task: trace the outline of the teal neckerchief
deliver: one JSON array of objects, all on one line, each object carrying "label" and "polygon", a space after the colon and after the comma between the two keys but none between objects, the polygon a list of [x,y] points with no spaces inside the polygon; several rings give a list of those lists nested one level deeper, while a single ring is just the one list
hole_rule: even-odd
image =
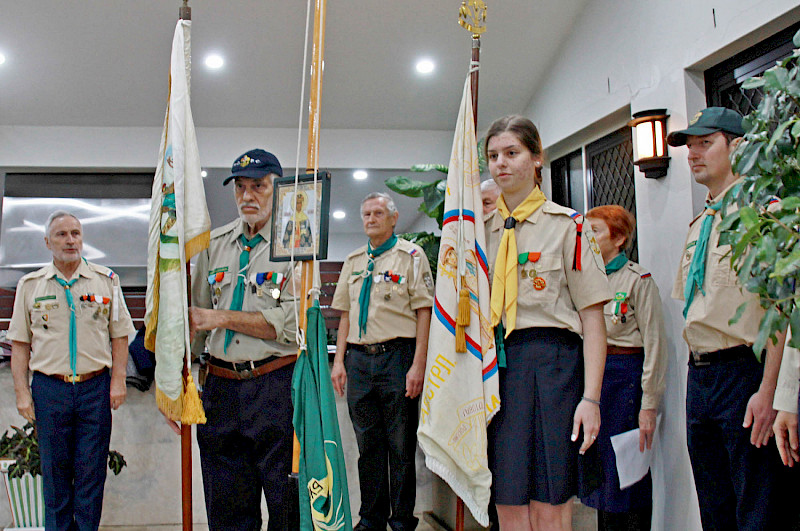
[{"label": "teal neckerchief", "polygon": [[708,252],[708,244],[715,214],[722,207],[722,199],[720,201],[707,207],[705,211],[695,249],[689,269],[684,290],[685,305],[683,311],[683,316],[686,317],[689,309],[693,301],[697,289],[705,296],[705,292],[703,288],[705,276],[705,269]]},{"label": "teal neckerchief", "polygon": [[55,279],[65,290],[66,299],[70,309],[69,346],[69,359],[70,367],[73,377],[73,384],[76,377],[77,353],[77,335],[76,318],[74,300],[70,288],[78,279],[78,277],[68,282],[56,276]]},{"label": "teal neckerchief", "polygon": [[364,277],[359,297],[359,339],[366,332],[368,313],[372,283],[373,283],[372,273],[374,269],[374,259],[394,247],[398,240],[396,235],[392,234],[390,238],[376,249],[372,249],[371,243],[368,241],[367,249],[368,261],[366,269],[367,274]]},{"label": "teal neckerchief", "polygon": [[[239,240],[242,244],[242,249],[239,259],[239,268],[237,276],[237,284],[234,291],[230,308],[233,311],[241,311],[242,309],[245,288],[244,283],[246,275],[246,269],[249,262],[250,252],[254,247],[265,239],[259,234],[248,240],[244,234],[240,234]],[[235,332],[232,330],[226,329],[224,345],[224,352],[227,353],[228,346],[232,339]]]},{"label": "teal neckerchief", "polygon": [[606,264],[605,268],[607,275],[609,275],[621,269],[628,261],[628,260],[624,252],[621,252],[607,264]]}]

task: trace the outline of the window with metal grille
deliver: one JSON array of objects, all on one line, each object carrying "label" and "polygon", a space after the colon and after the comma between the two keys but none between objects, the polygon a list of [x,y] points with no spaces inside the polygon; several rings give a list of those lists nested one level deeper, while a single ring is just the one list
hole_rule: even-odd
[{"label": "window with metal grille", "polygon": [[[615,204],[620,205],[636,216],[636,203],[634,179],[633,146],[631,128],[626,126],[586,146],[587,180],[588,187],[587,209],[602,205]],[[638,262],[638,236],[634,234],[628,256],[633,261]]]},{"label": "window with metal grille", "polygon": [[743,90],[740,85],[748,78],[759,75],[773,66],[779,61],[789,56],[793,49],[792,37],[800,28],[800,22],[789,27],[705,71],[706,97],[708,106],[720,106],[734,109],[746,115],[757,107],[763,96],[763,92],[761,88]]}]

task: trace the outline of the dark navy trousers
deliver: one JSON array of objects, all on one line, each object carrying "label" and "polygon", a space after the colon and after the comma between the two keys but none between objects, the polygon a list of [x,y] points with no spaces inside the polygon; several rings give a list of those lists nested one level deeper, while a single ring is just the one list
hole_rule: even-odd
[{"label": "dark navy trousers", "polygon": [[84,382],[74,384],[61,381],[38,372],[34,373],[31,388],[35,410],[38,440],[40,448],[45,506],[45,527],[47,531],[97,530],[100,522],[111,430],[110,387],[110,373],[106,372]]},{"label": "dark navy trousers", "polygon": [[207,419],[207,424],[197,426],[197,437],[200,453],[207,514],[210,530],[251,531],[262,530],[261,495],[263,489],[269,513],[268,531],[284,531],[286,527],[288,476],[291,471],[293,439],[291,382],[294,368],[292,364],[249,380],[236,380],[221,378],[209,374],[204,386],[202,400]]},{"label": "dark navy trousers", "polygon": [[797,468],[783,467],[774,440],[770,439],[768,445],[757,448],[750,443],[751,430],[742,427],[748,401],[759,388],[764,368],[752,355],[745,359],[734,360],[701,367],[689,366],[687,396],[687,433],[688,447],[698,496],[703,529],[716,531],[737,530],[761,531],[794,529],[798,516],[798,505],[796,498],[798,479]]},{"label": "dark navy trousers", "polygon": [[412,364],[415,346],[413,340],[396,342],[385,353],[369,354],[351,346],[345,359],[347,378],[347,402],[359,450],[358,467],[361,496],[360,529],[385,531],[387,523],[395,531],[414,530],[417,525],[417,518],[413,516],[416,494],[415,454],[416,450],[416,432],[418,421],[418,398],[412,399],[406,397],[406,375]]}]

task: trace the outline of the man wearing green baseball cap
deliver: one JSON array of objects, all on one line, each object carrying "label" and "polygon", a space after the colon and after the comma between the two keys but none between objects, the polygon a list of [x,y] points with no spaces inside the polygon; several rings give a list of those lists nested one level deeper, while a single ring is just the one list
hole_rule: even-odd
[{"label": "man wearing green baseball cap", "polygon": [[[686,319],[683,335],[690,349],[687,395],[687,441],[704,529],[793,529],[798,517],[797,503],[790,503],[786,493],[792,492],[788,468],[782,467],[777,448],[770,439],[776,413],[772,405],[784,342],[770,343],[758,359],[752,350],[763,314],[757,296],[743,289],[730,265],[730,245],[719,243],[720,208],[723,196],[742,181],[732,170],[731,156],[744,134],[741,115],[736,111],[720,107],[711,107],[696,113],[686,129],[670,133],[666,140],[673,147],[687,145],[690,170],[694,179],[708,189],[705,209],[691,222],[672,297],[684,301],[683,315]],[[748,305],[736,324],[728,323],[743,302]]]}]

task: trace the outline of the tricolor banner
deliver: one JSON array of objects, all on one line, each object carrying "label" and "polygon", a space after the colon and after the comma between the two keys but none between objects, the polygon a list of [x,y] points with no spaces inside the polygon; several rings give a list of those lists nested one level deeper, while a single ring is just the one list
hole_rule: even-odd
[{"label": "tricolor banner", "polygon": [[[488,507],[492,477],[488,467],[486,426],[500,407],[497,362],[493,333],[490,322],[488,266],[483,225],[479,167],[471,95],[471,82],[468,74],[464,87],[448,172],[444,219],[438,262],[436,289],[418,434],[419,443],[425,454],[427,467],[441,477],[464,502],[480,525],[488,525]],[[459,315],[459,299],[462,299],[462,315],[468,311],[467,326]],[[457,335],[462,346],[457,348]]]},{"label": "tricolor banner", "polygon": [[148,246],[145,347],[155,353],[156,361],[155,376],[157,405],[170,419],[187,424],[204,423],[206,418],[190,373],[184,387],[183,370],[188,360],[189,332],[186,262],[209,245],[210,221],[205,198],[197,144],[191,111],[189,90],[191,62],[190,21],[179,20],[175,30],[172,47],[168,101],[158,163],[153,184]]}]

